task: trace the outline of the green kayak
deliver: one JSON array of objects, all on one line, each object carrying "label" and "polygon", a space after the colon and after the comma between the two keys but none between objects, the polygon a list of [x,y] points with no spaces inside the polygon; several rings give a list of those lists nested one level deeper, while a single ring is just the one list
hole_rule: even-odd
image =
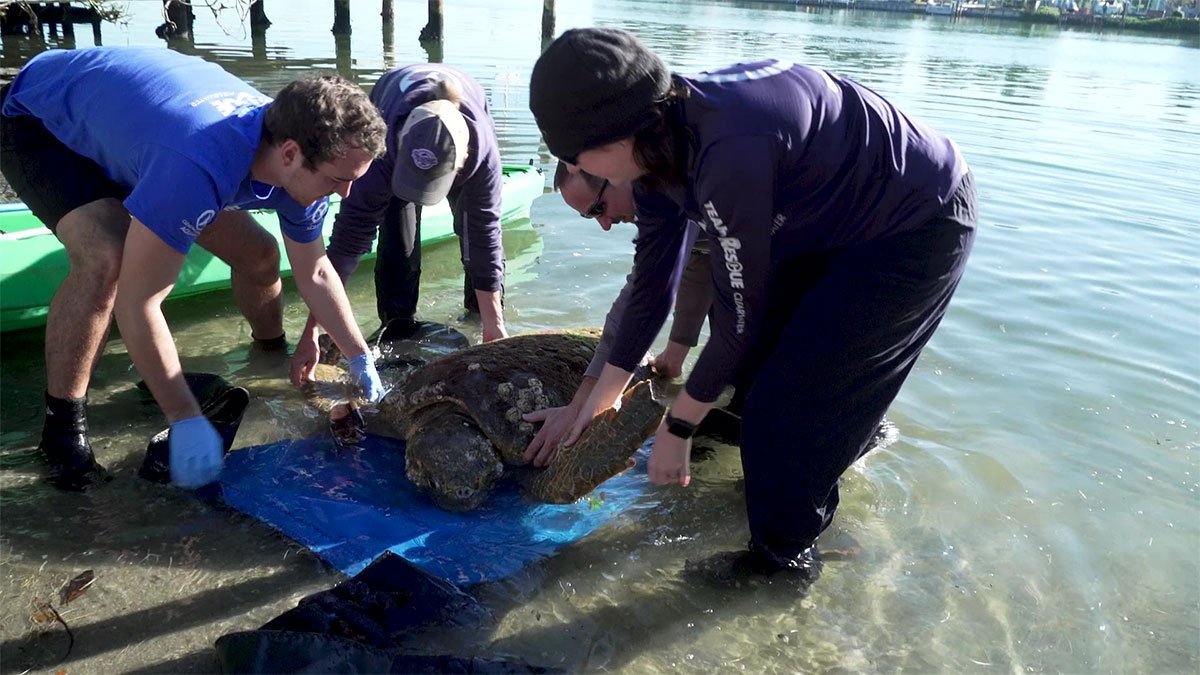
[{"label": "green kayak", "polygon": [[[68,258],[57,238],[21,203],[0,204],[0,331],[6,332],[45,324],[49,303],[68,270]],[[230,287],[230,268],[198,245],[188,255],[176,285],[168,297],[178,298]],[[544,192],[544,182],[541,171],[531,166],[505,165],[501,220],[505,222],[528,215],[532,201]],[[423,245],[453,237],[452,220],[448,202],[444,202],[423,210],[421,232]],[[283,246],[276,216],[271,211],[253,211],[254,217],[279,241],[282,254]],[[324,235],[327,245],[337,209],[335,203],[325,221]],[[290,264],[285,252],[281,257],[282,275],[291,276]],[[375,257],[374,250],[365,257]]]}]

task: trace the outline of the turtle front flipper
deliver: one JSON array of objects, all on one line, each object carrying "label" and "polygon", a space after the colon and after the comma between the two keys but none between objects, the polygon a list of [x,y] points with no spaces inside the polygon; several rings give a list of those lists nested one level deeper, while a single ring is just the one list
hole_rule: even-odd
[{"label": "turtle front flipper", "polygon": [[632,456],[660,424],[665,412],[665,407],[654,398],[650,381],[642,381],[626,391],[622,398],[620,408],[606,410],[595,418],[574,445],[559,449],[555,457],[546,469],[532,476],[525,484],[526,494],[534,500],[560,504],[571,503],[589,493],[605,481],[633,465]]},{"label": "turtle front flipper", "polygon": [[358,409],[357,401],[353,397],[353,389],[344,370],[336,365],[318,363],[315,368],[313,380],[305,382],[301,388],[309,404],[318,411],[329,416],[329,430],[337,443],[342,446],[352,446],[362,442],[366,433],[366,423]]},{"label": "turtle front flipper", "polygon": [[459,512],[473,510],[484,502],[503,471],[503,466],[490,440],[479,429],[474,420],[453,404],[443,403],[428,406],[415,411],[407,427],[406,444],[406,474],[409,480],[429,496],[444,510]]}]

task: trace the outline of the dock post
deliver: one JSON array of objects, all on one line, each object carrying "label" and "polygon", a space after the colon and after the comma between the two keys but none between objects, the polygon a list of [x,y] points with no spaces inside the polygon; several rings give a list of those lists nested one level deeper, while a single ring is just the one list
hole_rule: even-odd
[{"label": "dock post", "polygon": [[420,32],[419,40],[423,42],[441,42],[443,38],[443,0],[428,0],[428,22]]},{"label": "dock post", "polygon": [[271,25],[271,22],[265,13],[264,0],[253,0],[250,9],[250,22],[252,31],[263,31]]},{"label": "dock post", "polygon": [[63,16],[63,22],[62,29],[64,39],[69,40],[73,43],[75,39],[74,24],[70,15],[69,3],[61,1],[58,5],[62,12]]},{"label": "dock post", "polygon": [[334,0],[334,5],[335,17],[332,32],[336,34],[343,34],[348,35],[351,33],[350,12],[350,4],[349,0]]},{"label": "dock post", "polygon": [[547,40],[553,37],[555,33],[555,0],[543,0],[543,10],[541,28],[541,36],[543,40]]},{"label": "dock post", "polygon": [[385,23],[392,23],[394,20],[394,0],[382,0],[381,15],[382,21]]},{"label": "dock post", "polygon": [[342,33],[334,33],[335,47],[335,67],[339,75],[349,80],[353,80],[353,73],[351,51],[351,36],[349,31]]}]

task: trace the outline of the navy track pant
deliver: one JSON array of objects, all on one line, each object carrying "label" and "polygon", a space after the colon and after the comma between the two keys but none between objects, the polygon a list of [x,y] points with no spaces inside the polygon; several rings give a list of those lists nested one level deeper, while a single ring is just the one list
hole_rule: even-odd
[{"label": "navy track pant", "polygon": [[838,479],[866,450],[871,437],[942,317],[959,282],[974,241],[977,209],[973,178],[968,174],[944,210],[921,228],[857,246],[780,265],[772,281],[770,309],[764,319],[759,362],[749,364],[750,384],[743,413],[742,456],[752,548],[785,560],[793,558],[808,548],[830,523],[838,503]]},{"label": "navy track pant", "polygon": [[[375,270],[375,282],[378,314],[384,326],[394,319],[413,319],[417,309],[421,271],[421,206],[393,197],[389,202],[379,234],[378,252]],[[469,274],[464,274],[464,308],[469,312],[479,312],[478,302]],[[454,226],[463,252],[467,250],[457,217]],[[452,193],[451,206],[453,211],[455,201]],[[464,254],[464,272],[466,263]]]}]

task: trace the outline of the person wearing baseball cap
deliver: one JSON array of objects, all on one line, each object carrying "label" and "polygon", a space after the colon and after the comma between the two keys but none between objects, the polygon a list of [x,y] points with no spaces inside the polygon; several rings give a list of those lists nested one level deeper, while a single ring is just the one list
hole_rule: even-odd
[{"label": "person wearing baseball cap", "polygon": [[[449,199],[465,271],[464,305],[469,312],[479,312],[484,342],[507,336],[503,316],[504,260],[501,237],[500,206],[503,178],[496,133],[483,88],[465,72],[442,64],[420,64],[395,69],[381,76],[369,96],[389,126],[385,156],[376,160],[339,207],[327,255],[344,283],[379,234],[375,278],[377,309],[386,337],[405,338],[419,330],[416,316],[421,270],[421,209]],[[317,325],[311,316],[293,354],[292,379],[297,383],[311,378],[318,358]]]},{"label": "person wearing baseball cap", "polygon": [[717,554],[693,568],[709,579],[726,580],[791,571],[811,580],[819,568],[814,542],[830,523],[839,500],[838,477],[870,448],[871,437],[942,317],[962,275],[974,238],[977,219],[976,193],[967,163],[952,140],[909,116],[869,88],[825,70],[770,58],[685,77],[674,73],[633,34],[615,29],[588,28],[565,31],[540,56],[530,78],[530,107],[550,151],[566,163],[618,186],[632,184],[637,211],[637,233],[629,299],[609,359],[565,439],[574,439],[595,415],[613,405],[670,311],[689,218],[700,224],[711,243],[711,273],[715,289],[710,338],[656,434],[647,473],[654,483],[689,485],[690,436],[726,386],[735,380],[746,389],[740,440],[751,541],[746,550]]}]

